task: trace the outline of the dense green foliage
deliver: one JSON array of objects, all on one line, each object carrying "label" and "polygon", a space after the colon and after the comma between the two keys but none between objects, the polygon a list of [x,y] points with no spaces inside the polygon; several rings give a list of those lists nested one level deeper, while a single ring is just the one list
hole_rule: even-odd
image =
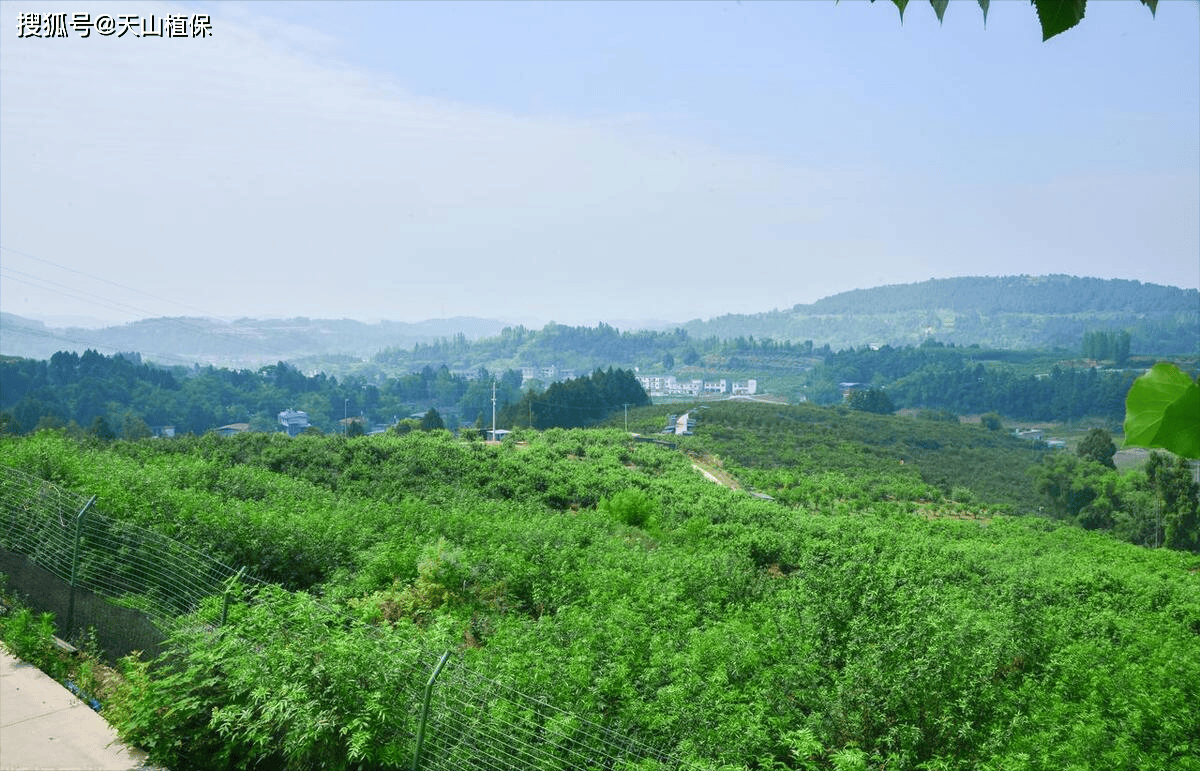
[{"label": "dense green foliage", "polygon": [[376,364],[411,368],[431,363],[447,363],[456,368],[473,367],[479,363],[504,362],[506,366],[522,366],[555,365],[562,368],[586,371],[613,364],[644,364],[660,361],[668,354],[685,348],[690,342],[682,329],[667,331],[621,331],[601,321],[595,328],[561,325],[552,322],[539,331],[519,326],[506,328],[497,336],[474,341],[461,337],[431,344],[417,345],[411,349],[389,348],[372,357]]},{"label": "dense green foliage", "polygon": [[[286,408],[304,409],[313,425],[325,432],[349,430],[346,418],[359,418],[364,429],[392,423],[417,411],[417,419],[435,408],[448,428],[490,424],[493,381],[503,426],[582,426],[623,405],[642,403],[635,383],[604,387],[599,394],[586,394],[588,377],[549,385],[551,393],[521,392],[522,373],[511,368],[498,377],[481,367],[470,376],[455,373],[444,363],[404,375],[368,381],[354,375],[340,380],[322,374],[306,375],[284,361],[252,371],[209,368],[158,368],[142,363],[136,353],[107,357],[88,350],[82,356],[60,351],[47,362],[18,359],[0,359],[0,432],[25,433],[41,428],[72,426],[73,431],[132,439],[150,435],[152,426],[174,425],[176,433],[200,433],[229,423],[245,423],[257,431],[278,431],[277,413]],[[618,357],[660,356],[663,340],[680,348],[682,361],[705,362],[716,371],[768,373],[781,392],[822,404],[841,402],[843,382],[866,383],[882,389],[893,406],[966,414],[995,411],[1017,420],[1070,420],[1092,415],[1117,423],[1124,413],[1124,396],[1138,371],[1079,370],[1063,367],[1039,354],[954,347],[931,342],[915,348],[814,349],[810,340],[802,344],[750,338],[696,343],[682,333],[621,335],[610,328],[597,336],[584,329],[557,327],[556,339],[590,344],[612,338],[616,347],[602,349]],[[657,341],[641,354],[637,347],[648,340]]]},{"label": "dense green foliage", "polygon": [[[284,406],[304,409],[315,427],[332,431],[342,418],[344,430],[359,434],[365,421],[392,423],[416,405],[429,405],[420,416],[423,431],[448,427],[436,404],[448,411],[456,429],[460,423],[483,425],[491,410],[493,381],[498,408],[505,410],[504,425],[528,425],[532,413],[536,428],[585,426],[596,422],[626,404],[637,406],[649,403],[647,396],[631,372],[611,369],[553,385],[544,394],[520,393],[521,373],[511,369],[497,379],[481,368],[473,378],[453,374],[446,366],[388,379],[378,386],[352,378],[341,383],[322,374],[307,376],[282,361],[254,372],[208,369],[188,374],[153,368],[127,355],[106,357],[89,350],[80,356],[62,351],[46,362],[15,360],[0,361],[1,409],[8,410],[5,432],[18,433],[69,425],[89,426],[88,433],[101,439],[149,437],[149,425],[174,425],[177,433],[201,433],[227,423],[246,422],[259,431],[279,430],[274,417]],[[362,421],[345,422],[351,414]]]},{"label": "dense green foliage", "polygon": [[1152,452],[1144,472],[1122,474],[1081,452],[1080,458],[1058,453],[1034,471],[1037,491],[1046,496],[1050,515],[1088,528],[1112,531],[1117,536],[1141,545],[1200,551],[1200,487],[1193,481],[1191,467],[1183,459]]},{"label": "dense green foliage", "polygon": [[1112,360],[1119,366],[1124,365],[1130,356],[1130,335],[1125,329],[1114,332],[1097,331],[1085,333],[1082,351],[1084,358],[1098,360]]},{"label": "dense green foliage", "polygon": [[306,375],[285,362],[261,367],[258,371],[177,367],[165,370],[142,363],[136,353],[107,357],[90,350],[80,355],[59,351],[47,362],[18,359],[0,360],[0,407],[7,417],[4,430],[17,433],[73,425],[90,428],[94,436],[103,425],[111,435],[131,439],[150,434],[148,426],[173,425],[177,433],[201,433],[226,424],[244,422],[259,431],[279,430],[276,415],[288,407],[306,411],[312,424],[324,431],[337,431],[339,421],[354,415],[374,423],[390,423],[420,407],[421,414],[440,406],[458,421],[470,423],[491,409],[492,383],[496,379],[498,403],[502,406],[520,398],[521,373],[511,370],[496,378],[484,368],[467,377],[442,366],[372,383],[353,377],[340,381],[324,374]]},{"label": "dense green foliage", "polygon": [[432,407],[422,418],[420,424],[420,429],[424,431],[429,431],[445,429],[445,424],[437,410]]},{"label": "dense green foliage", "polygon": [[1089,529],[1102,530],[1139,545],[1197,551],[1193,544],[1200,542],[1200,488],[1191,481],[1191,469],[1185,461],[1163,454],[1152,455],[1145,471],[1117,472],[1112,461],[1116,448],[1106,430],[1093,429],[1082,439],[1073,455],[990,429],[986,424],[968,425],[937,419],[875,416],[844,408],[726,403],[709,405],[701,411],[694,438],[685,440],[685,446],[714,456],[744,484],[779,501],[804,506],[849,501],[856,505],[890,499],[938,500],[944,498],[979,509],[1048,516]]},{"label": "dense green foliage", "polygon": [[[1013,419],[1073,421],[1088,416],[1120,421],[1130,384],[1148,362],[1140,354],[1195,350],[1195,293],[1166,287],[1090,279],[1021,277],[1006,279],[960,279],[847,293],[805,307],[819,319],[861,315],[864,307],[887,313],[937,306],[952,314],[974,314],[979,325],[991,329],[998,323],[987,314],[1099,311],[1105,318],[1090,316],[1055,333],[1055,346],[1069,333],[1072,350],[1082,341],[1085,367],[1063,358],[1066,351],[1005,350],[953,344],[973,323],[956,317],[953,335],[928,318],[917,346],[862,345],[837,351],[781,327],[758,337],[733,328],[701,338],[686,330],[622,332],[604,323],[594,328],[549,324],[540,331],[511,326],[496,336],[471,341],[464,335],[382,351],[371,362],[329,363],[343,375],[308,374],[282,361],[251,371],[192,366],[164,368],[143,363],[139,354],[56,353],[47,361],[0,359],[0,431],[22,433],[53,426],[131,439],[151,434],[151,427],[174,426],[176,433],[200,433],[227,424],[245,423],[257,431],[279,430],[276,414],[288,408],[305,410],[312,425],[325,432],[349,430],[348,418],[359,418],[366,430],[435,408],[448,428],[477,424],[491,412],[493,381],[499,410],[511,405],[507,425],[585,425],[595,417],[564,416],[550,397],[522,393],[524,367],[534,379],[527,389],[579,387],[553,381],[567,372],[617,366],[693,378],[753,377],[775,394],[825,404],[840,402],[846,382],[881,388],[896,407],[976,414],[992,410]],[[1148,332],[1147,325],[1174,325],[1179,339]],[[1102,369],[1097,364],[1129,360],[1130,369]],[[574,393],[565,400],[567,412],[578,412]]]},{"label": "dense green foliage", "polygon": [[[412,714],[388,699],[405,688],[396,678],[417,652],[452,648],[473,667],[521,691],[657,744],[707,768],[726,763],[752,768],[1200,769],[1200,565],[1193,554],[1142,548],[1040,518],[995,516],[950,500],[895,455],[915,451],[897,425],[937,426],[938,442],[979,445],[977,463],[996,466],[988,441],[1007,453],[1010,438],[978,427],[831,410],[743,404],[752,420],[771,422],[774,437],[808,420],[835,445],[823,454],[816,440],[774,454],[799,494],[786,506],[718,487],[695,472],[687,455],[616,431],[555,429],[496,445],[457,440],[439,431],[355,438],[263,435],[88,444],[52,432],[0,439],[0,461],[98,496],[101,510],[173,535],[291,588],[316,592],[332,610],[287,594],[234,612],[220,633],[181,633],[165,675],[145,670],[114,719],[160,755],[209,768],[344,767],[354,759],[387,767],[403,754],[397,735]],[[732,448],[751,436],[748,426],[721,425],[715,408],[702,411],[691,449],[711,452],[721,431]],[[828,468],[856,431],[883,436],[894,436]]]},{"label": "dense green foliage", "polygon": [[856,390],[850,393],[846,401],[847,406],[851,409],[885,415],[892,414],[896,409],[895,405],[882,389],[871,388],[863,390]]},{"label": "dense green foliage", "polygon": [[1115,463],[1113,459],[1116,453],[1116,447],[1109,433],[1103,429],[1092,428],[1076,448],[1076,455],[1091,460],[1111,469],[1115,469]]},{"label": "dense green foliage", "polygon": [[1052,361],[1038,374],[1021,374],[1017,366],[1025,367],[1033,355],[1013,352],[989,351],[927,343],[919,347],[895,348],[890,347],[849,349],[827,355],[810,376],[808,389],[814,401],[825,403],[840,400],[839,382],[866,383],[885,388],[889,397],[898,407],[944,409],[964,415],[995,411],[1014,419],[1068,421],[1091,415],[1119,422],[1124,414],[1126,393],[1140,370],[1101,371],[1093,366],[1080,370],[1060,366]]},{"label": "dense green foliage", "polygon": [[552,384],[544,393],[526,392],[521,401],[504,409],[498,423],[504,427],[573,428],[594,425],[610,415],[627,407],[641,407],[650,403],[649,398],[632,371],[610,368],[606,371],[598,369],[591,375]]}]

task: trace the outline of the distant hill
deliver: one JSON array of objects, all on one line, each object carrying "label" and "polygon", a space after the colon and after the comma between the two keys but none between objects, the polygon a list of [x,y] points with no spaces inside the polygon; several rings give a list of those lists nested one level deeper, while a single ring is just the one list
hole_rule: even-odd
[{"label": "distant hill", "polygon": [[169,365],[198,363],[235,368],[253,368],[283,360],[305,369],[352,371],[366,359],[390,372],[408,372],[445,363],[457,371],[550,363],[584,372],[595,366],[644,366],[671,353],[681,359],[691,347],[710,354],[717,347],[703,342],[748,338],[828,346],[835,350],[873,345],[914,346],[927,340],[997,349],[1079,349],[1085,332],[1127,330],[1134,355],[1194,355],[1200,352],[1200,292],[1133,281],[1056,276],[966,277],[854,290],[786,310],[697,320],[680,325],[686,336],[663,323],[652,325],[669,331],[620,332],[609,322],[590,328],[549,324],[539,331],[493,319],[463,317],[413,323],[307,319],[217,321],[204,318],[161,318],[96,329],[55,327],[9,314],[0,314],[0,354],[45,360],[58,351],[140,352],[147,360]]},{"label": "distant hill", "polygon": [[90,348],[106,354],[128,351],[140,352],[145,358],[167,364],[208,363],[219,366],[255,368],[282,360],[338,356],[365,359],[386,348],[407,347],[462,335],[466,340],[497,335],[507,324],[497,320],[464,317],[411,323],[395,322],[366,323],[350,320],[318,320],[303,318],[280,320],[241,319],[230,323],[205,318],[183,317],[150,319],[100,329],[56,328],[4,312],[0,316],[0,354],[45,360],[59,350],[83,351]]},{"label": "distant hill", "polygon": [[1200,351],[1200,291],[1143,283],[1135,281],[1051,275],[1043,276],[973,277],[938,279],[918,283],[854,290],[782,311],[719,317],[705,321],[696,320],[683,325],[692,337],[749,337],[796,341],[811,340],[818,346],[827,344],[835,349],[874,344],[898,346],[916,344],[930,338],[946,343],[1011,349],[1056,348],[1077,349],[1085,331],[1125,329],[1131,333],[1133,351],[1146,354],[1192,354]]}]

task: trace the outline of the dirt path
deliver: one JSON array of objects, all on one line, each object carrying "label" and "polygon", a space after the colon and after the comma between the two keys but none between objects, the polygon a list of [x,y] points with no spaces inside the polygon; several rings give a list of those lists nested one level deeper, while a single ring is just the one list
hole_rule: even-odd
[{"label": "dirt path", "polygon": [[743,489],[736,479],[720,467],[719,461],[708,456],[701,458],[692,457],[692,466],[711,481],[721,486],[736,490]]}]

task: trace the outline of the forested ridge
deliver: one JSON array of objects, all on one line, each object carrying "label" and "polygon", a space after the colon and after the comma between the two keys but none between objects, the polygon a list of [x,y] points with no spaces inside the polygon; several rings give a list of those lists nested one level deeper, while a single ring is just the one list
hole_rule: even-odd
[{"label": "forested ridge", "polygon": [[56,329],[6,313],[0,320],[4,329],[0,352],[39,360],[61,350],[139,351],[149,359],[168,365],[197,363],[234,368],[254,368],[283,359],[306,371],[322,370],[331,375],[397,375],[444,363],[456,372],[553,364],[585,373],[599,366],[644,367],[661,362],[668,355],[681,364],[688,355],[722,355],[725,344],[740,337],[835,350],[866,345],[914,346],[931,339],[963,346],[1025,350],[1076,350],[1087,332],[1126,333],[1134,355],[1171,356],[1200,354],[1200,292],[1126,280],[1048,276],[964,277],[850,291],[787,309],[693,320],[665,329],[618,329],[601,321],[595,328],[549,323],[539,330],[480,318],[432,320],[415,324],[298,318],[281,320],[242,319],[229,323],[193,318],[150,319],[98,330]]},{"label": "forested ridge", "polygon": [[[174,769],[390,766],[386,758],[407,758],[390,724],[408,712],[379,692],[389,650],[446,650],[508,686],[671,752],[689,767],[708,769],[1200,769],[1200,563],[1196,554],[1137,546],[1048,516],[1000,514],[981,485],[970,502],[941,486],[969,488],[969,478],[925,479],[925,468],[946,456],[917,456],[917,418],[852,414],[835,408],[727,404],[722,409],[752,408],[742,419],[701,409],[696,434],[674,450],[607,429],[523,431],[498,446],[456,438],[444,431],[368,437],[249,435],[132,442],[72,438],[57,430],[0,438],[0,462],[92,496],[103,511],[179,539],[296,593],[288,601],[234,608],[219,635],[190,624],[174,638],[174,667],[127,692],[117,714],[140,718],[124,728]],[[962,466],[1005,466],[1020,448],[983,427],[933,424],[923,438],[945,443],[946,453],[976,452]],[[689,453],[722,460],[743,482],[783,496],[771,502],[717,486],[694,471]],[[642,407],[629,416],[643,431],[662,422],[664,408]],[[786,441],[808,423],[833,446]],[[387,637],[364,648],[362,628]]]},{"label": "forested ridge", "polygon": [[963,277],[848,291],[807,305],[757,314],[730,315],[688,322],[684,327],[695,338],[750,336],[789,340],[810,340],[837,348],[870,344],[895,346],[916,345],[931,338],[947,343],[1007,349],[1073,349],[1081,336],[1089,330],[1128,331],[1135,352],[1159,355],[1196,355],[1200,341],[1200,293],[1194,290],[1122,280],[1055,276]]},{"label": "forested ridge", "polygon": [[1197,291],[1130,280],[1089,278],[1063,275],[1043,276],[967,277],[936,279],[917,283],[851,290],[819,300],[812,304],[793,306],[793,312],[826,313],[885,313],[922,308],[945,308],[961,312],[1046,314],[1119,313],[1193,313],[1197,311]]}]

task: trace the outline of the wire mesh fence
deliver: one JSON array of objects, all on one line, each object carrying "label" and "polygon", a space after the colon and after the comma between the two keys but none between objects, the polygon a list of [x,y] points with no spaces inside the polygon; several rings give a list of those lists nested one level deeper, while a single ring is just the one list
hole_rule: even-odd
[{"label": "wire mesh fence", "polygon": [[[152,638],[179,618],[195,611],[206,598],[236,596],[240,602],[270,605],[260,591],[271,587],[194,549],[156,533],[100,514],[93,500],[12,468],[0,466],[0,571],[24,571],[22,592],[41,595],[41,607],[67,618],[65,633],[90,626],[119,656],[131,650],[155,652]],[[386,633],[380,630],[367,645],[379,679],[387,681],[388,697],[404,704],[404,718],[392,727],[397,740],[415,749],[411,767],[439,771],[556,771],[576,768],[615,771],[681,768],[686,764],[629,734],[587,720],[489,678],[452,659],[440,662],[432,653],[412,657],[388,648]],[[242,584],[239,592],[228,591],[235,582]],[[252,647],[262,641],[246,640]]]},{"label": "wire mesh fence", "polygon": [[73,542],[73,530],[77,517],[87,503],[88,499],[14,469],[4,467],[0,476],[0,499],[3,503],[3,545],[17,553],[25,555],[63,580],[68,582],[71,577],[71,553]]},{"label": "wire mesh fence", "polygon": [[442,770],[475,769],[482,771],[568,771],[572,769],[624,769],[679,768],[681,762],[630,735],[580,718],[545,702],[500,684],[450,660],[438,679],[431,704],[428,735],[424,748],[430,759],[421,768]]},{"label": "wire mesh fence", "polygon": [[[138,607],[157,618],[167,620],[192,612],[203,598],[222,593],[227,580],[239,572],[190,547],[149,530],[105,516],[94,509],[91,500],[15,469],[3,467],[0,477],[0,500],[3,506],[3,522],[0,526],[0,545],[31,560],[71,586]],[[73,625],[71,619],[64,620],[68,628]]]}]

